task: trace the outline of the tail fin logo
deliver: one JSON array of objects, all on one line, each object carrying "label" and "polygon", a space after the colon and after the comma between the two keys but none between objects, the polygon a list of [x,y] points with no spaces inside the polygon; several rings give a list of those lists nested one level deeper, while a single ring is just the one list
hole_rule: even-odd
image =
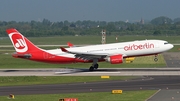
[{"label": "tail fin logo", "polygon": [[17,52],[26,52],[28,49],[26,42],[23,36],[19,33],[11,33],[10,35],[12,43],[13,43],[14,47]]},{"label": "tail fin logo", "polygon": [[21,39],[15,39],[17,40],[17,44],[16,42],[15,47],[19,49],[23,49],[25,46],[25,42]]}]

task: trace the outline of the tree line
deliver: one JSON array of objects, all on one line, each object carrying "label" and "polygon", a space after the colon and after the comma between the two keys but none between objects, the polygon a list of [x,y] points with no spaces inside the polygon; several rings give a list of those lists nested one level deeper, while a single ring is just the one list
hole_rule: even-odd
[{"label": "tree line", "polygon": [[5,30],[9,28],[15,28],[19,30],[24,35],[28,37],[33,37],[50,36],[54,36],[77,35],[101,35],[101,30],[104,29],[106,30],[106,34],[109,35],[169,35],[167,36],[174,35],[180,35],[180,18],[177,18],[173,20],[167,17],[161,16],[156,18],[155,18],[148,22],[142,22],[140,21],[132,23],[121,21],[110,22],[102,21],[90,21],[90,20],[71,22],[67,21],[53,22],[47,19],[43,19],[42,21],[35,21],[33,20],[29,22],[4,21],[0,21],[0,37],[3,37],[7,36]]}]

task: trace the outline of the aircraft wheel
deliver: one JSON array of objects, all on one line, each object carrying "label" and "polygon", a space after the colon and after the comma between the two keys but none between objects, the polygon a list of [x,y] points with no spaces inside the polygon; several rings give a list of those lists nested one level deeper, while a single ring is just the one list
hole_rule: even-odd
[{"label": "aircraft wheel", "polygon": [[94,69],[94,67],[92,65],[89,69],[89,71],[93,71]]},{"label": "aircraft wheel", "polygon": [[154,58],[154,61],[157,62],[158,60],[158,58]]},{"label": "aircraft wheel", "polygon": [[95,69],[98,69],[98,66],[100,65],[96,64],[94,66]]}]

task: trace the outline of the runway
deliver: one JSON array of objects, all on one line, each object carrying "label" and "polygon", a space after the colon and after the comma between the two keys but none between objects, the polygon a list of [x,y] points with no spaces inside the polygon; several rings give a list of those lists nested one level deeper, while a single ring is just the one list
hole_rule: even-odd
[{"label": "runway", "polygon": [[112,69],[102,68],[94,71],[90,71],[87,69],[64,69],[51,68],[47,69],[1,69],[0,72],[0,76],[100,76],[104,75],[113,76],[180,76],[180,68],[110,68]]}]

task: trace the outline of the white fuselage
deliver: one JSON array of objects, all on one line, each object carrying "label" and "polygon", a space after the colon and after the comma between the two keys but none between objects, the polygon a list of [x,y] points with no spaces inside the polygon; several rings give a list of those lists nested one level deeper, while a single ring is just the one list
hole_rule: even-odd
[{"label": "white fuselage", "polygon": [[[134,41],[128,42],[114,43],[110,44],[94,45],[87,46],[81,47],[65,48],[69,51],[86,53],[93,54],[108,54],[109,56],[118,54],[122,54],[124,58],[125,57],[138,56],[149,55],[161,53],[170,49],[173,48],[173,45],[166,42],[168,41],[159,40],[145,40],[141,41]],[[57,49],[53,50],[48,50],[47,52],[61,56],[69,57],[74,58],[74,56],[75,55],[64,52],[62,52],[61,49]]]}]

